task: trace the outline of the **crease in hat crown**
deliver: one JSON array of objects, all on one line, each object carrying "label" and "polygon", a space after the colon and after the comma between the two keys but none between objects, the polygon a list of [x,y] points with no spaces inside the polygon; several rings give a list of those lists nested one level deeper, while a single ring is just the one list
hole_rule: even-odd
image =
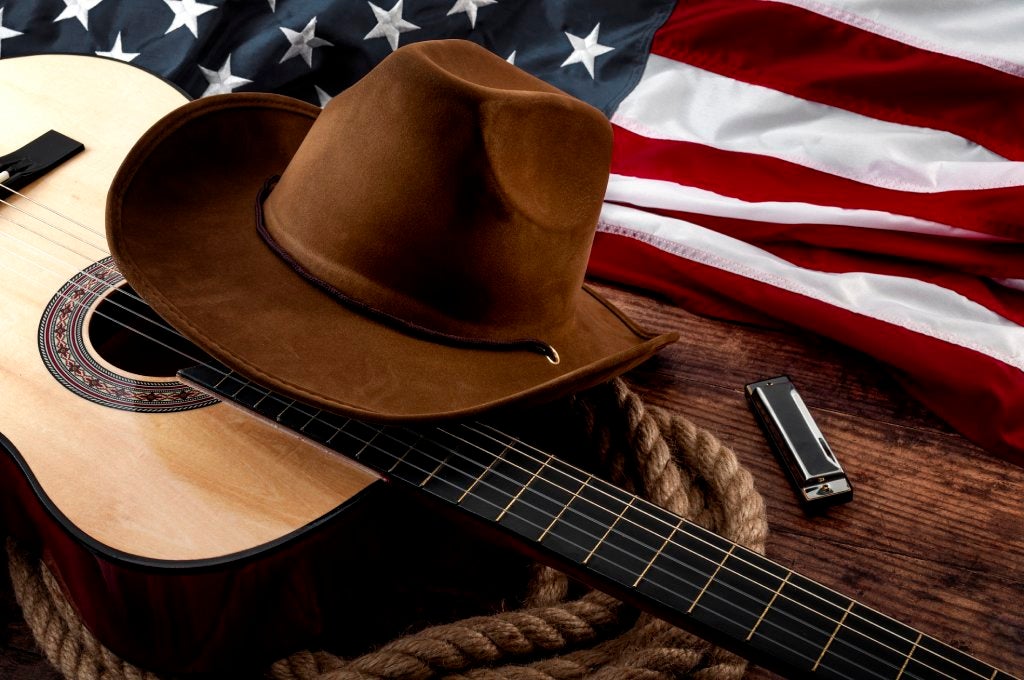
[{"label": "crease in hat crown", "polygon": [[[127,280],[165,320],[220,362],[275,391],[326,410],[381,421],[463,417],[503,405],[547,400],[589,387],[631,368],[677,337],[645,331],[582,282],[607,182],[611,144],[611,126],[600,112],[529,75],[473,43],[458,40],[417,43],[400,48],[323,109],[279,95],[239,92],[196,100],[163,117],[141,138],[122,163],[107,198],[107,230],[110,252]],[[259,233],[256,201],[271,177],[280,178],[262,204],[265,231],[281,250],[275,250]],[[526,338],[551,346],[562,360],[554,365],[543,353],[501,343]],[[409,331],[409,326],[429,329],[435,337]],[[481,343],[446,342],[445,335]],[[334,288],[352,305],[329,295]]]},{"label": "crease in hat crown", "polygon": [[572,321],[607,180],[611,146],[610,125],[601,113],[468,42],[454,44],[423,43],[396,51],[368,76],[330,101],[264,204],[268,232],[284,251],[320,280],[376,310],[439,333],[493,341],[539,338]]}]

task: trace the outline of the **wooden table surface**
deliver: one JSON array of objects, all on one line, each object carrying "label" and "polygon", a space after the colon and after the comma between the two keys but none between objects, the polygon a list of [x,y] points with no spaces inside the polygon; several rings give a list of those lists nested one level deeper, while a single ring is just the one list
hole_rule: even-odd
[{"label": "wooden table surface", "polygon": [[[1024,470],[990,455],[961,438],[906,394],[887,370],[871,359],[829,341],[794,331],[762,330],[698,317],[631,292],[601,288],[634,319],[651,328],[679,331],[682,340],[627,376],[631,386],[651,403],[677,411],[718,435],[751,471],[766,502],[770,527],[768,555],[777,561],[1024,679]],[[855,500],[822,516],[805,516],[746,405],[742,391],[746,382],[782,374],[790,375],[855,485]],[[4,623],[0,643],[0,679],[59,678],[38,654],[5,579],[0,588],[0,614]],[[775,676],[761,669],[752,669],[748,677],[762,680]]]}]

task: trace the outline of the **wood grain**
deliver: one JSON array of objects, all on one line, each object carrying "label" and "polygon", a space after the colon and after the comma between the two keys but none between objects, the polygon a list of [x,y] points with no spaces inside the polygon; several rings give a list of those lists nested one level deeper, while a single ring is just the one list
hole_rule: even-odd
[{"label": "wood grain", "polygon": [[[757,329],[696,317],[633,292],[602,287],[602,291],[645,326],[680,332],[681,341],[629,375],[630,383],[650,402],[683,414],[717,434],[750,470],[767,502],[771,532],[768,553],[776,560],[1023,678],[1024,672],[1024,471],[976,448],[907,396],[887,370],[868,358],[822,339],[786,331]],[[107,511],[88,521],[154,537],[181,535],[183,550],[203,551],[188,536],[205,536],[216,542],[233,532],[218,522],[240,508],[262,507],[292,522],[319,514],[343,497],[323,478],[337,471],[337,461],[314,456],[322,465],[294,468],[300,443],[276,433],[261,425],[235,420],[241,431],[225,450],[245,453],[243,462],[229,482],[183,476],[225,463],[211,460],[204,440],[184,431],[175,447],[150,464],[170,468],[177,480],[165,489],[111,488],[110,494],[129,493]],[[745,382],[787,373],[795,382],[855,483],[855,501],[821,516],[809,517],[802,511],[747,408],[741,392]],[[81,405],[54,407],[55,392],[15,401],[5,396],[0,428],[17,442],[41,434],[24,425],[44,413],[50,416],[42,434],[50,438],[38,455],[37,466],[52,482],[69,481],[66,507],[75,507],[74,488],[86,479],[102,484],[94,472],[103,466],[124,471],[121,479],[137,479],[141,459],[123,451],[137,444],[109,439],[117,423],[91,435],[100,444],[90,456],[77,453],[67,443],[81,441],[80,424],[90,419],[94,410]],[[0,281],[5,296],[0,341],[8,352],[27,333],[32,338],[37,317],[11,311],[31,297],[50,292],[82,264],[63,252],[52,282],[16,263]],[[59,678],[37,654],[5,581],[0,588],[0,678]],[[110,171],[117,155],[100,160],[95,154],[82,156],[74,190],[56,192],[51,201],[73,206],[84,197],[102,195],[89,179]],[[7,396],[27,379],[43,384],[49,376],[25,377],[38,369],[34,346],[21,346],[15,363],[0,372],[0,385]],[[136,514],[155,495],[175,499],[185,492],[193,493],[180,514],[146,519]],[[43,121],[5,120],[6,139],[30,135]],[[85,120],[79,107],[54,126],[73,131]],[[47,88],[61,92],[60,101],[48,102],[53,111],[66,104],[71,85],[58,87],[46,76]],[[233,507],[211,508],[202,504],[213,496],[232,498]],[[142,102],[133,84],[119,77],[108,79]],[[78,460],[82,474],[59,472],[58,464]],[[240,542],[259,542],[258,533],[233,535]],[[99,224],[102,210],[93,205],[88,221]],[[282,510],[289,500],[302,498],[298,510]],[[227,493],[205,493],[216,484],[228,484]],[[260,521],[279,532],[280,517]],[[773,676],[755,668],[749,676],[763,680]],[[111,119],[110,128],[124,131],[124,119]],[[212,415],[215,420],[242,419],[238,414]],[[19,90],[17,97],[39,96]]]},{"label": "wood grain", "polygon": [[83,400],[56,381],[40,360],[36,334],[42,311],[64,282],[106,254],[103,226],[106,189],[127,151],[151,124],[186,100],[175,88],[146,72],[113,60],[70,55],[42,55],[0,60],[0,128],[4,129],[0,154],[12,151],[51,128],[82,142],[86,149],[26,188],[27,199],[16,195],[0,206],[0,347],[0,394],[4,394],[0,431],[12,441],[53,503],[82,531],[106,546],[145,558],[180,560],[210,558],[263,545],[314,521],[367,486],[376,476],[293,435],[222,404],[190,411],[140,415]]},{"label": "wood grain", "polygon": [[[779,562],[1020,677],[1024,669],[1024,470],[986,453],[958,435],[909,397],[878,362],[826,340],[786,331],[762,330],[693,316],[650,299],[621,291],[604,291],[635,318],[651,326],[679,330],[682,340],[660,357],[634,370],[629,379],[648,401],[684,414],[717,434],[751,471],[766,501],[771,532],[767,554]],[[781,374],[790,375],[855,485],[855,500],[822,516],[808,516],[803,512],[744,402],[741,390],[746,382]],[[764,670],[755,670],[751,678],[773,677]]]},{"label": "wood grain", "polygon": [[[1016,675],[1024,676],[1024,470],[987,454],[955,434],[906,395],[884,369],[870,359],[827,341],[783,331],[761,330],[697,317],[630,292],[602,287],[602,291],[647,326],[680,331],[680,343],[628,375],[629,383],[649,401],[683,414],[712,431],[737,452],[766,500],[771,531],[768,552],[772,558]],[[742,385],[749,381],[783,372],[792,377],[855,483],[855,501],[812,518],[803,512],[742,399]],[[0,640],[0,676],[57,678],[43,673],[39,657],[30,651],[24,625],[8,605],[5,633]],[[758,680],[776,677],[762,669],[753,669],[748,677]]]}]

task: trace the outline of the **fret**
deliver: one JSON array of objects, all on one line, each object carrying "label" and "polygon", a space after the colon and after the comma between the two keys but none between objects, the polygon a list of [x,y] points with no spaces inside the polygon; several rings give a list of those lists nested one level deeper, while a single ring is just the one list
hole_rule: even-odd
[{"label": "fret", "polygon": [[183,377],[377,470],[463,508],[521,538],[539,543],[553,557],[582,566],[611,585],[631,587],[649,602],[654,611],[674,612],[674,620],[732,641],[765,659],[774,659],[782,673],[796,677],[871,680],[1014,680],[1011,676],[764,558],[485,425],[457,424],[425,428],[368,425],[285,398],[226,370],[201,365],[180,371]]},{"label": "fret", "polygon": [[[749,638],[749,644],[754,648],[786,661],[793,667],[809,672],[827,645],[844,613],[852,604],[851,600],[759,556],[755,556],[749,561],[778,576],[774,586],[762,591],[765,603],[771,594],[774,598],[770,607],[756,609],[761,613],[756,632]],[[828,668],[841,657],[830,655],[822,663]],[[887,677],[856,672],[853,677]],[[840,677],[825,672],[824,677]],[[844,647],[842,659],[848,655]],[[889,676],[895,675],[895,666]],[[773,596],[777,587],[779,595]]]},{"label": "fret", "polygon": [[345,418],[340,418],[336,421],[331,423],[334,428],[333,432],[331,432],[329,436],[324,439],[323,443],[328,446],[333,446],[336,439],[341,435],[343,435],[346,427],[353,422],[351,419]]},{"label": "fret", "polygon": [[423,486],[443,467],[446,460],[452,454],[452,450],[441,447],[433,447],[425,440],[422,432],[410,428],[394,426],[382,427],[379,437],[374,440],[374,445],[378,452],[374,454],[374,458],[391,460],[383,473],[389,478],[403,481],[415,486]]},{"label": "fret", "polygon": [[[661,547],[661,552],[655,558],[652,554],[653,564],[636,587],[638,592],[668,607],[680,612],[686,612],[708,582],[715,569],[732,546],[731,542],[684,520],[669,542]],[[651,514],[668,522],[678,522],[678,517],[658,508]]]},{"label": "fret", "polygon": [[283,426],[293,430],[296,430],[304,424],[309,416],[306,406],[292,400],[276,415],[275,420]]},{"label": "fret", "polygon": [[785,577],[773,594],[770,600],[747,635],[745,639],[748,641],[753,637],[757,629],[785,586],[788,583],[791,573],[787,573]]},{"label": "fret", "polygon": [[603,544],[614,529],[616,524],[621,520],[623,516],[632,506],[634,500],[632,497],[627,504],[623,508],[608,527],[605,532],[594,547],[590,551],[584,559],[583,564],[588,564],[600,546]]},{"label": "fret", "polygon": [[994,674],[997,679],[1002,675],[999,671],[964,652],[940,642],[925,634],[920,641],[913,657],[908,662],[904,677],[919,680],[946,679],[951,678],[974,680],[984,680]]},{"label": "fret", "polygon": [[648,562],[641,573],[637,577],[631,586],[636,588],[646,575],[655,561],[662,553],[666,546],[668,546],[685,520],[680,519],[674,526],[662,544]]},{"label": "fret", "polygon": [[593,550],[588,562],[590,569],[626,586],[634,587],[642,573],[651,574],[656,570],[660,571],[663,567],[655,563],[657,555],[669,544],[665,537],[673,533],[675,526],[680,522],[679,518],[656,506],[633,496],[629,500],[619,518],[615,520]]},{"label": "fret", "polygon": [[456,502],[460,504],[463,502],[472,491],[491,470],[495,464],[499,462],[507,449],[501,452],[491,460],[479,475],[474,479],[472,483],[460,496]]},{"label": "fret", "polygon": [[[520,442],[512,441],[483,473],[465,496],[459,502],[461,506],[486,519],[498,522],[500,515],[502,524],[510,527],[526,519],[528,528],[546,523],[549,516],[523,501],[527,486],[538,474],[544,463],[517,447]],[[517,495],[521,498],[513,513],[505,513],[503,509],[510,506]],[[497,442],[489,440],[488,445],[495,446]]]},{"label": "fret", "polygon": [[[800,650],[799,640],[803,632],[797,622],[785,620],[780,624],[777,615],[792,588],[795,574],[758,554],[736,545],[730,551],[698,600],[692,603],[692,615],[695,620],[727,634],[737,640],[746,640],[755,647],[808,669],[818,649]],[[711,569],[710,563],[705,562],[705,570]],[[708,558],[710,550],[706,549],[703,554]]]},{"label": "fret", "polygon": [[854,602],[852,600],[843,613],[842,616],[815,662],[815,663],[811,670],[816,671],[820,664],[823,657],[824,657],[842,626],[853,606]]},{"label": "fret", "polygon": [[422,488],[428,484],[444,467],[454,451],[449,451],[444,457],[440,459],[436,466],[418,486]]},{"label": "fret", "polygon": [[912,657],[914,652],[917,648],[920,641],[923,636],[923,633],[918,633],[912,647],[906,656],[900,668],[895,680],[900,680],[906,669],[908,663]]},{"label": "fret", "polygon": [[525,490],[530,487],[530,486],[538,476],[548,465],[553,457],[553,454],[549,454],[538,470],[532,474],[530,478],[526,483],[515,495],[501,511],[495,521],[500,522],[505,516],[513,504],[519,500]]},{"label": "fret", "polygon": [[261,399],[266,396],[266,390],[241,377],[235,377],[238,375],[233,373],[230,377],[226,376],[227,382],[222,387],[226,394],[231,387],[235,388],[230,394],[230,399],[246,407],[251,408]]},{"label": "fret", "polygon": [[515,497],[506,504],[507,511],[502,514],[498,520],[503,526],[525,538],[536,541],[542,540],[546,531],[564,511],[574,496],[574,492],[582,488],[583,482],[578,478],[579,472],[568,465],[552,457],[545,461],[517,492]]},{"label": "fret", "polygon": [[[545,533],[543,545],[574,562],[581,563],[601,541],[610,526],[626,508],[634,496],[590,476],[578,490]],[[595,570],[602,571],[601,567],[611,566],[604,558],[591,565]]]},{"label": "fret", "polygon": [[696,598],[692,602],[686,612],[691,614],[701,598],[707,590],[709,586],[713,583],[715,578],[721,569],[732,554],[735,546],[730,546],[722,561],[716,567],[714,571],[710,576],[705,584],[698,593]]},{"label": "fret", "polygon": [[212,387],[219,390],[226,380],[227,380],[233,375],[233,371],[224,370],[221,374],[218,380],[214,383],[213,383]]},{"label": "fret", "polygon": [[[922,635],[912,628],[899,623],[865,606],[854,603],[823,658],[819,670],[828,669],[833,675],[841,677],[848,674],[865,675],[864,665],[869,661],[872,677],[894,680],[901,677],[905,680],[911,676],[909,660],[919,652],[918,647]],[[830,618],[838,618],[833,614]]]},{"label": "fret", "polygon": [[339,428],[335,423],[338,420],[330,414],[318,410],[307,422],[302,428],[301,432],[315,441],[323,444],[336,434]]},{"label": "fret", "polygon": [[266,399],[271,398],[275,393],[269,390],[264,390],[263,396],[258,401],[254,403],[252,407],[258,411],[260,410],[263,405],[263,403]]},{"label": "fret", "polygon": [[236,373],[232,371],[226,371],[218,381],[215,386],[220,393],[229,399],[242,389],[247,386],[248,381],[241,377]]},{"label": "fret", "polygon": [[572,493],[568,501],[563,504],[556,514],[537,539],[538,542],[543,542],[545,538],[556,523],[559,522],[571,503],[579,497],[579,493],[586,487],[592,476],[588,475]]}]

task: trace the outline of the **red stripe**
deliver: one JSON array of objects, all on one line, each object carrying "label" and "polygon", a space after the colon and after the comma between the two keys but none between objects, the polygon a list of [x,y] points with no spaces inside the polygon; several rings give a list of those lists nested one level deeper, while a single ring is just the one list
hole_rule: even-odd
[{"label": "red stripe", "polygon": [[861,255],[857,253],[803,246],[798,244],[767,244],[764,249],[799,267],[817,271],[839,273],[860,272],[909,278],[933,284],[954,292],[1019,325],[1024,325],[1024,292],[999,285],[982,278],[926,264],[897,259]]},{"label": "red stripe", "polygon": [[1024,187],[953,191],[925,194],[880,188],[804,167],[798,164],[762,155],[720,150],[697,143],[647,138],[615,125],[611,172],[622,175],[670,181],[687,186],[692,186],[751,202],[770,201],[792,201],[846,208],[875,210],[914,217],[984,233],[1024,240]]},{"label": "red stripe", "polygon": [[797,7],[763,0],[687,0],[678,2],[668,21],[655,35],[652,52],[733,78],[881,119],[954,132],[1011,159],[1024,160],[1024,79],[972,62],[917,48],[834,20]]},{"label": "red stripe", "polygon": [[984,448],[1024,466],[1024,373],[991,357],[744,277],[678,257],[631,238],[599,233],[593,246],[589,274],[645,288],[667,297],[678,304],[729,318],[748,320],[754,310],[765,310],[766,314],[868,353],[893,367],[910,392],[957,430]]},{"label": "red stripe", "polygon": [[994,278],[1024,278],[1024,242],[987,242],[978,240],[860,227],[825,224],[783,224],[635,206],[648,212],[686,221],[767,249],[787,247],[814,247],[835,250],[845,250],[857,255],[875,255],[897,263],[939,265],[949,271]]}]

